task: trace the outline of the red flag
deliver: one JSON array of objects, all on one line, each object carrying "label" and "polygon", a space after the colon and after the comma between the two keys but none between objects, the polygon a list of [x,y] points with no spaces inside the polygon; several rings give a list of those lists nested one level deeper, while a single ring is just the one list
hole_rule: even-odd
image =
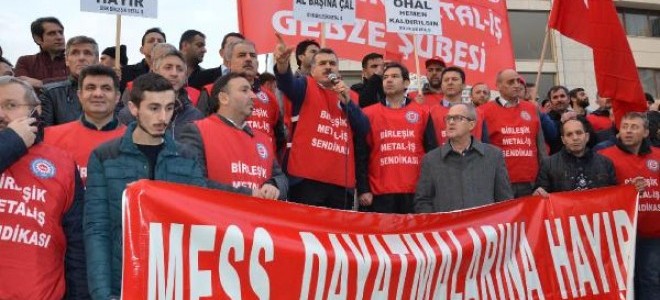
[{"label": "red flag", "polygon": [[618,18],[617,12],[612,0],[555,0],[551,11],[549,26],[557,30],[564,35],[592,48],[598,91],[600,95],[611,99],[617,126],[625,113],[632,111],[643,112],[647,110],[647,106],[634,59],[624,30]]}]

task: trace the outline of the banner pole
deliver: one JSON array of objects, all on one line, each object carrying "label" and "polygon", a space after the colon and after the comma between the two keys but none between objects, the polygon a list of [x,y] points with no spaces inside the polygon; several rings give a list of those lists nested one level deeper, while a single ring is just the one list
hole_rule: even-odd
[{"label": "banner pole", "polygon": [[116,33],[115,54],[115,68],[116,70],[120,70],[120,55],[121,50],[120,46],[121,28],[121,15],[117,14],[119,15],[116,15]]},{"label": "banner pole", "polygon": [[322,22],[321,24],[320,41],[321,48],[325,48],[326,40],[325,36],[326,26],[325,22]]},{"label": "banner pole", "polygon": [[541,74],[545,55],[550,33],[550,28],[546,26],[546,30],[544,39],[542,47],[541,55],[537,72],[537,75],[535,81],[535,89],[534,93],[531,97],[530,101],[532,101],[536,104],[538,105],[537,101],[536,101],[538,94],[540,79]]},{"label": "banner pole", "polygon": [[418,34],[413,34],[414,40],[414,51],[415,63],[417,78],[417,86],[418,94],[423,96],[421,76],[419,62],[418,49],[417,51],[418,45]]}]

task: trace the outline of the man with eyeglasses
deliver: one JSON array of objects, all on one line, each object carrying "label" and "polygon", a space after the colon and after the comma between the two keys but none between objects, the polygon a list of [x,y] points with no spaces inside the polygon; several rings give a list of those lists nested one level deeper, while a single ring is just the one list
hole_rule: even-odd
[{"label": "man with eyeglasses", "polygon": [[420,178],[417,184],[416,194],[414,200],[414,212],[421,213],[444,212],[474,207],[513,198],[513,192],[509,182],[509,178],[502,151],[496,147],[481,142],[471,135],[471,131],[476,125],[476,112],[472,105],[462,103],[451,106],[445,119],[448,142],[442,146],[430,152],[423,158]]},{"label": "man with eyeglasses", "polygon": [[478,108],[483,113],[486,132],[489,142],[502,150],[510,177],[512,187],[516,198],[533,194],[536,176],[541,161],[546,155],[544,134],[541,128],[540,111],[533,103],[519,99],[523,85],[520,75],[514,69],[506,69],[498,72],[496,82],[500,96]]},{"label": "man with eyeglasses", "polygon": [[83,188],[74,161],[66,152],[40,142],[36,137],[37,127],[33,125],[36,120],[32,115],[40,103],[32,87],[26,82],[10,76],[1,76],[0,82],[0,266],[0,299],[62,299],[66,293],[68,299],[88,299],[85,257],[82,232]]}]

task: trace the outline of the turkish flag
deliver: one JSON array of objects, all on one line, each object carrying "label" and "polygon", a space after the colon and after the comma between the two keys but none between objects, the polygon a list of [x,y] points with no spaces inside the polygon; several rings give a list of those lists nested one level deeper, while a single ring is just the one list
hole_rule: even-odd
[{"label": "turkish flag", "polygon": [[611,99],[617,126],[625,113],[632,111],[645,112],[648,108],[636,66],[625,32],[618,18],[617,12],[612,0],[555,0],[550,15],[549,26],[557,30],[564,35],[573,39],[593,49],[594,65],[598,90],[600,95]]}]

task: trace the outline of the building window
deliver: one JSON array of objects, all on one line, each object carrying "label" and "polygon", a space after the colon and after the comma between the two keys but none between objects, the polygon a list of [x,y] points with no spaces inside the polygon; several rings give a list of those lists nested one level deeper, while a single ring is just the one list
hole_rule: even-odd
[{"label": "building window", "polygon": [[[549,11],[509,11],[508,13],[510,28],[514,47],[515,59],[530,59],[537,60],[540,58],[542,46],[549,14]],[[545,60],[553,60],[552,42],[549,42],[545,54]]]},{"label": "building window", "polygon": [[652,95],[657,99],[660,98],[660,69],[638,69],[639,73],[640,80],[643,86],[644,92],[648,93]]},{"label": "building window", "polygon": [[[541,102],[546,96],[547,91],[553,86],[556,85],[555,80],[555,73],[541,73],[539,83],[539,87],[537,90],[537,97]],[[525,73],[521,72],[520,74],[524,79],[528,83],[534,83],[536,79],[537,74],[536,72],[532,73]]]},{"label": "building window", "polygon": [[626,31],[627,35],[632,36],[655,37],[660,37],[660,11],[646,10],[622,8],[618,8],[619,17]]}]

